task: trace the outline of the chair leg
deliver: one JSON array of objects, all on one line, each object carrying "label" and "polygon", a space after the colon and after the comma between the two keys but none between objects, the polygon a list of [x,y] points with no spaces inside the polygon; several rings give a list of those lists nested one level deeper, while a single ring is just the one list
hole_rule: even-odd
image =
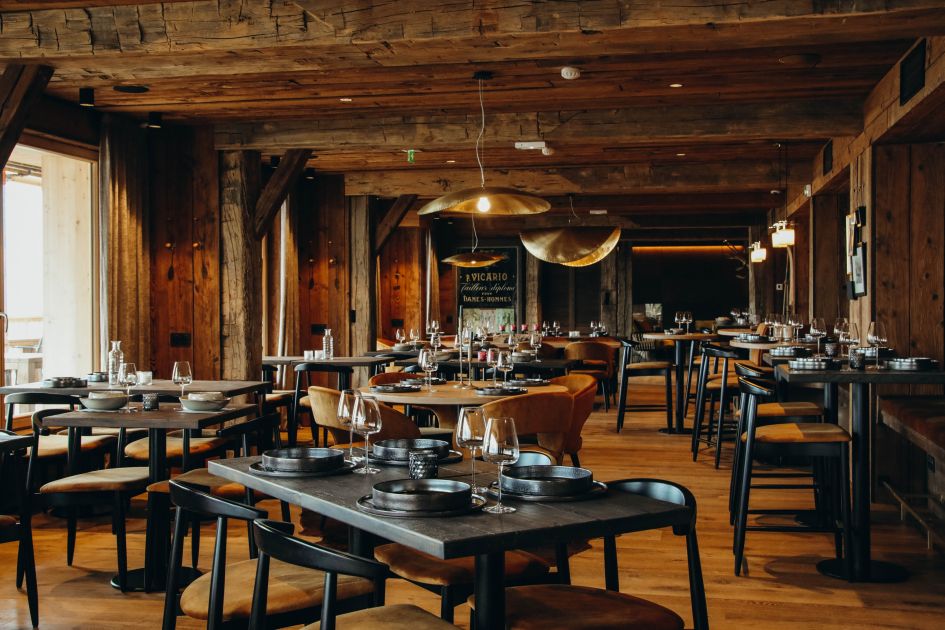
[{"label": "chair leg", "polygon": [[610,411],[609,386],[607,379],[603,379],[600,381],[603,394],[605,412]]},{"label": "chair leg", "polygon": [[578,467],[580,467],[580,463],[578,454],[579,453],[575,452],[569,454],[572,462],[573,466]]},{"label": "chair leg", "polygon": [[555,545],[556,569],[559,583],[569,585],[571,581],[570,567],[567,543],[559,543]]},{"label": "chair leg", "polygon": [[665,388],[666,410],[667,429],[671,430],[673,426],[673,413],[672,382],[672,370],[668,368],[665,371]]},{"label": "chair leg", "polygon": [[716,444],[714,465],[715,469],[719,469],[720,463],[721,448],[725,424],[725,414],[727,406],[727,402],[724,389],[720,397],[719,413],[717,427]]},{"label": "chair leg", "polygon": [[851,510],[849,459],[848,445],[840,444],[840,482],[840,508],[843,531],[844,552],[843,556],[849,582],[853,580],[854,573],[852,551]]},{"label": "chair leg", "polygon": [[67,565],[72,566],[74,557],[77,523],[76,508],[69,506],[67,516]]},{"label": "chair leg", "polygon": [[16,588],[18,589],[22,588],[23,582],[25,575],[25,560],[23,556],[22,547],[18,552],[17,561],[16,584]]},{"label": "chair leg", "polygon": [[454,619],[454,608],[452,600],[452,589],[448,586],[443,586],[441,589],[441,605],[440,618],[449,623],[453,623]]},{"label": "chair leg", "polygon": [[127,587],[127,554],[125,525],[124,502],[124,497],[120,494],[116,492],[113,510],[113,525],[116,537],[118,572],[118,584],[121,592],[125,592]]},{"label": "chair leg", "polygon": [[200,528],[201,524],[199,516],[195,514],[191,522],[191,567],[196,570],[199,562],[200,544]]},{"label": "chair leg", "polygon": [[749,499],[751,484],[754,433],[750,430],[749,436],[744,446],[740,487],[740,494],[736,516],[736,524],[734,545],[735,563],[735,575],[740,576],[742,567],[747,523]]},{"label": "chair leg", "polygon": [[280,501],[281,517],[284,522],[291,522],[290,508],[289,504],[284,501]]},{"label": "chair leg", "polygon": [[18,560],[22,559],[29,608],[32,626],[35,628],[38,627],[38,595],[34,554],[31,527],[28,521],[25,523],[21,523],[20,539],[18,553]]},{"label": "chair leg", "polygon": [[616,540],[614,536],[608,536],[604,538],[605,587],[608,591],[619,592],[619,576],[617,563]]}]

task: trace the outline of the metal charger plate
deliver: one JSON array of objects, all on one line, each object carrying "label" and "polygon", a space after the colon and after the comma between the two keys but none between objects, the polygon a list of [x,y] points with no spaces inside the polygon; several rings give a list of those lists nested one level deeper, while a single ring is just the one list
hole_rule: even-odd
[{"label": "metal charger plate", "polygon": [[370,387],[371,391],[379,393],[413,393],[421,391],[421,386],[416,385],[390,384],[388,385],[375,385]]},{"label": "metal charger plate", "polygon": [[799,358],[788,361],[789,368],[793,370],[821,370],[834,369],[837,367],[837,363],[830,359]]},{"label": "metal charger plate", "polygon": [[446,479],[408,479],[383,481],[374,485],[371,500],[373,507],[382,510],[408,512],[453,511],[468,508],[472,494],[472,489],[469,483]]},{"label": "metal charger plate", "polygon": [[505,470],[500,478],[503,492],[508,492],[523,495],[552,496],[572,496],[589,492],[593,487],[593,475],[590,470],[577,467],[545,465],[513,467]]},{"label": "metal charger plate", "polygon": [[509,396],[523,394],[527,393],[527,389],[523,387],[505,387],[501,386],[495,387],[487,386],[489,387],[477,387],[475,391],[477,395],[484,396]]},{"label": "metal charger plate", "polygon": [[888,359],[887,364],[889,370],[896,371],[925,371],[935,369],[939,363],[933,359],[928,357],[910,357],[908,358],[894,358]]},{"label": "metal charger plate", "polygon": [[[530,502],[568,502],[586,500],[600,497],[606,495],[608,490],[607,486],[604,482],[594,481],[591,489],[586,492],[574,495],[552,496],[546,496],[523,494],[502,491],[502,497],[503,501],[507,499]],[[492,482],[489,486],[487,493],[489,497],[498,498],[498,493],[497,482]]]},{"label": "metal charger plate", "polygon": [[430,450],[435,451],[440,459],[448,456],[450,452],[450,444],[442,440],[422,438],[416,439],[392,439],[382,440],[374,444],[372,450],[372,456],[388,460],[408,460],[410,451],[419,450]]},{"label": "metal charger plate", "polygon": [[323,472],[341,467],[344,463],[344,451],[332,448],[289,447],[285,448],[268,450],[262,453],[261,466],[268,470],[284,472]]},{"label": "metal charger plate", "polygon": [[526,387],[530,386],[534,387],[543,386],[547,386],[551,384],[550,380],[546,379],[537,378],[535,379],[513,379],[508,381],[508,384],[517,387]]},{"label": "metal charger plate", "polygon": [[[415,387],[422,387],[427,385],[427,380],[424,378],[416,378],[414,379],[405,379],[399,383],[403,385]],[[446,379],[440,377],[436,377],[431,379],[431,383],[434,385],[441,385],[447,383]]]},{"label": "metal charger plate", "polygon": [[[371,464],[378,463],[376,464],[385,465],[406,467],[410,464],[408,459],[388,459],[375,456],[372,447]],[[463,455],[460,451],[450,450],[446,456],[438,460],[438,465],[446,465],[461,462],[463,459]],[[356,453],[359,449],[355,449]],[[360,449],[362,453],[364,449]]]},{"label": "metal charger plate", "polygon": [[312,478],[332,476],[349,473],[359,466],[352,462],[346,462],[340,467],[329,470],[317,472],[295,472],[268,470],[261,466],[261,461],[250,465],[250,471],[255,474],[262,476],[281,478]]},{"label": "metal charger plate", "polygon": [[397,518],[427,518],[459,516],[479,511],[485,506],[487,502],[485,498],[479,495],[472,495],[468,506],[456,510],[438,511],[411,511],[389,510],[378,508],[373,503],[371,495],[365,495],[356,502],[358,509],[366,513],[378,516],[383,516]]}]

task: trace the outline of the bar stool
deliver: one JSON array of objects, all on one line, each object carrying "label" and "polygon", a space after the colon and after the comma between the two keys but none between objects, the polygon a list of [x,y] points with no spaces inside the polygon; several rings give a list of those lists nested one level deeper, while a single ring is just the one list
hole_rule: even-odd
[{"label": "bar stool", "polygon": [[[734,350],[709,343],[702,345],[702,357],[697,383],[695,416],[691,447],[693,461],[697,460],[700,442],[704,442],[708,446],[715,446],[715,468],[719,468],[721,449],[721,441],[726,430],[733,435],[735,426],[726,426],[726,410],[731,398],[732,391],[737,389],[737,377],[729,374],[730,361],[736,360],[739,356]],[[723,361],[721,371],[715,375],[709,375],[710,364],[712,359]],[[705,404],[707,396],[709,401],[709,420],[705,423]],[[717,422],[713,419],[716,400],[720,406]],[[704,423],[706,427],[705,438],[702,433]],[[715,441],[713,444],[713,431],[715,435]]]},{"label": "bar stool", "polygon": [[16,500],[14,506],[17,511],[15,517],[0,513],[0,543],[18,542],[17,567],[17,587],[21,586],[21,580],[25,578],[27,590],[27,599],[32,626],[38,628],[38,596],[31,524],[31,511],[25,484],[21,475],[26,452],[34,440],[27,436],[20,436],[10,431],[0,430],[0,471],[12,473],[12,483],[4,483],[4,487],[10,490]]},{"label": "bar stool", "polygon": [[[849,452],[851,437],[845,430],[835,424],[814,422],[794,422],[758,426],[760,400],[774,399],[774,390],[764,384],[744,378],[739,378],[739,391],[746,396],[743,411],[745,431],[740,438],[744,443],[735,490],[737,498],[733,547],[735,558],[735,575],[740,575],[743,565],[746,534],[748,530],[784,532],[799,531],[834,532],[838,559],[842,557],[846,563],[848,575],[853,576],[851,554]],[[827,527],[790,525],[748,525],[749,501],[751,488],[784,489],[805,489],[810,486],[786,484],[752,484],[754,457],[764,454],[783,456],[801,456],[825,459],[831,472],[818,482],[827,485],[825,494],[832,522]],[[799,512],[796,510],[756,510],[751,514],[786,514]],[[836,524],[835,511],[839,501],[840,525]]]},{"label": "bar stool", "polygon": [[[295,446],[298,432],[300,407],[309,407],[311,414],[311,406],[303,403],[303,391],[311,385],[311,373],[316,372],[337,374],[337,389],[340,391],[348,388],[353,368],[346,366],[332,365],[316,362],[303,362],[295,365],[295,386],[291,411],[288,423],[288,446]],[[314,417],[312,434],[315,447],[319,446],[319,437],[314,427]],[[303,387],[303,378],[306,383]]]},{"label": "bar stool", "polygon": [[617,428],[618,434],[623,428],[626,410],[630,376],[647,375],[663,375],[665,379],[665,391],[667,428],[671,430],[673,426],[672,377],[674,365],[670,361],[643,361],[633,362],[633,351],[638,345],[638,341],[622,338],[617,338],[621,343],[620,363],[618,393]]}]

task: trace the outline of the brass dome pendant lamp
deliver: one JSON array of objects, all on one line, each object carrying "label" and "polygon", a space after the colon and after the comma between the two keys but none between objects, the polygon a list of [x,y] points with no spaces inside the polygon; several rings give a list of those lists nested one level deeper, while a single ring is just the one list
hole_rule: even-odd
[{"label": "brass dome pendant lamp", "polygon": [[469,268],[477,268],[490,266],[506,258],[504,255],[489,252],[475,251],[458,253],[443,259],[442,262],[458,267]]},{"label": "brass dome pendant lamp", "polygon": [[[532,255],[545,262],[560,264],[571,267],[582,267],[594,264],[602,260],[616,247],[621,235],[621,228],[605,226],[600,227],[582,226],[570,227],[570,218],[568,227],[535,229],[520,232],[519,236],[523,244]],[[576,217],[573,207],[573,199],[568,198],[571,202],[571,213]]]},{"label": "brass dome pendant lamp", "polygon": [[446,194],[426,204],[418,211],[419,215],[447,212],[470,214],[474,216],[478,213],[492,215],[523,215],[543,213],[550,209],[550,202],[530,193],[513,188],[503,187],[486,187],[484,169],[480,151],[485,128],[485,116],[482,87],[484,81],[492,78],[492,73],[487,71],[478,71],[473,76],[478,82],[478,90],[481,118],[481,127],[476,140],[475,151],[480,173],[481,185],[477,188],[469,188]]}]

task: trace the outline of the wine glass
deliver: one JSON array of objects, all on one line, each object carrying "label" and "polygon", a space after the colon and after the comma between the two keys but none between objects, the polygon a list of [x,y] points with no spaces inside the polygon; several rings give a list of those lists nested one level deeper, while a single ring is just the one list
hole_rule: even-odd
[{"label": "wine glass", "polygon": [[346,389],[340,392],[336,415],[337,419],[341,425],[349,427],[349,460],[353,462],[355,461],[353,450],[354,437],[354,428],[352,419],[353,415],[353,411],[357,401],[358,394],[354,390]]},{"label": "wine glass", "polygon": [[502,372],[504,376],[503,381],[506,384],[508,375],[514,368],[511,352],[507,351],[499,351],[495,369]]},{"label": "wine glass", "polygon": [[471,472],[471,480],[472,492],[482,494],[488,489],[476,485],[476,475],[475,464],[477,448],[481,451],[485,429],[485,421],[483,413],[479,407],[463,407],[460,411],[455,431],[455,439],[457,446],[470,450]]},{"label": "wine glass", "polygon": [[540,350],[543,344],[542,333],[539,331],[533,331],[530,336],[529,343],[530,347],[535,351],[535,363],[541,362],[540,357]]},{"label": "wine glass", "polygon": [[554,320],[552,324],[553,333],[555,337],[559,336],[560,332],[560,326],[559,321],[555,320]]},{"label": "wine glass", "polygon": [[683,311],[676,311],[674,315],[674,321],[679,329],[682,325],[685,319]]},{"label": "wine glass", "polygon": [[364,458],[362,466],[352,472],[359,474],[377,474],[381,469],[370,467],[370,435],[378,433],[382,427],[382,421],[380,409],[377,400],[363,396],[357,396],[352,416],[352,425],[355,432],[364,437]]},{"label": "wine glass", "polygon": [[833,331],[838,337],[838,338],[842,335],[844,331],[848,329],[849,325],[848,319],[845,317],[838,317],[835,322],[834,326]]},{"label": "wine glass", "polygon": [[881,321],[872,321],[869,325],[867,336],[867,342],[876,349],[876,369],[879,370],[880,348],[883,347],[887,343],[888,339],[884,323]]},{"label": "wine glass", "polygon": [[486,362],[489,367],[492,368],[493,376],[493,387],[497,386],[497,372],[496,368],[498,363],[499,351],[495,348],[490,348],[487,353],[486,358]]},{"label": "wine glass", "polygon": [[809,332],[810,336],[815,338],[817,341],[817,356],[820,357],[820,345],[821,339],[827,335],[827,330],[824,318],[812,318],[810,322]]},{"label": "wine glass", "polygon": [[486,461],[497,464],[498,468],[497,486],[498,490],[498,501],[496,505],[485,507],[484,511],[496,514],[510,513],[515,511],[514,507],[502,505],[502,489],[501,482],[503,467],[507,464],[514,464],[518,459],[520,454],[514,419],[510,417],[493,417],[488,419],[485,429],[482,449],[483,457]]},{"label": "wine glass", "polygon": [[433,375],[438,369],[438,364],[434,350],[423,349],[420,353],[418,361],[420,368],[426,373],[427,377],[428,390],[433,391],[432,379]]},{"label": "wine glass", "polygon": [[409,329],[409,338],[415,349],[420,338],[418,331],[414,328]]},{"label": "wine glass", "polygon": [[181,398],[185,398],[185,387],[193,382],[193,378],[191,368],[188,361],[178,361],[174,363],[172,373],[172,380],[174,384],[181,386]]},{"label": "wine glass", "polygon": [[137,372],[135,363],[131,362],[124,362],[120,364],[118,375],[119,384],[120,383],[126,386],[126,394],[128,398],[128,402],[127,411],[131,412],[133,410],[130,405],[131,388],[137,384]]},{"label": "wine glass", "polygon": [[431,335],[430,342],[435,353],[442,347],[442,337],[440,333],[436,332]]},{"label": "wine glass", "polygon": [[596,336],[597,328],[598,324],[596,320],[592,320],[589,327],[590,329],[590,336],[592,337]]},{"label": "wine glass", "polygon": [[693,314],[689,311],[683,311],[683,323],[685,323],[686,329],[686,334],[688,335],[690,331],[690,325],[693,321]]},{"label": "wine glass", "polygon": [[398,344],[403,344],[406,340],[406,336],[403,329],[398,328],[395,332],[395,338]]}]

